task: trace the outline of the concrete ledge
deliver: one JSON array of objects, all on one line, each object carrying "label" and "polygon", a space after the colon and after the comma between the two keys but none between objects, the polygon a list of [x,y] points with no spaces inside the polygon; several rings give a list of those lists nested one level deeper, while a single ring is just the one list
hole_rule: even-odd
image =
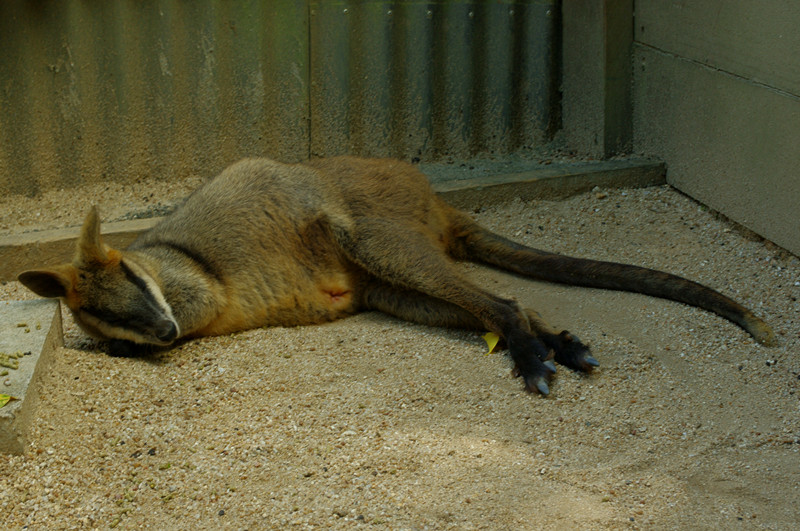
[{"label": "concrete ledge", "polygon": [[452,205],[465,210],[471,210],[487,203],[500,203],[519,198],[523,200],[542,199],[561,199],[590,190],[596,186],[607,188],[636,188],[666,184],[666,166],[662,163],[644,160],[613,160],[609,161],[544,165],[523,171],[455,180],[432,181],[434,189]]},{"label": "concrete ledge", "polygon": [[[590,190],[596,186],[608,188],[619,187],[641,187],[665,184],[665,164],[642,160],[613,160],[611,161],[529,165],[499,163],[473,166],[466,168],[456,165],[424,165],[420,169],[429,176],[434,190],[454,206],[466,210],[472,210],[486,204],[497,203],[519,198],[524,200],[537,199],[559,199]],[[69,228],[12,235],[0,238],[0,281],[14,280],[20,272],[29,269],[71,261],[79,228]],[[153,227],[161,218],[152,218],[103,224],[104,239],[110,246],[125,249],[139,233]]]},{"label": "concrete ledge", "polygon": [[[14,280],[19,273],[29,269],[62,263],[70,261],[74,253],[76,240],[80,230],[77,226],[68,228],[10,235],[0,238],[0,281]],[[137,237],[139,233],[152,227],[161,218],[152,218],[127,221],[104,223],[103,228],[104,241],[111,246],[124,249]]]},{"label": "concrete ledge", "polygon": [[53,358],[53,351],[63,344],[62,323],[59,303],[51,300],[33,300],[29,301],[0,302],[0,352],[13,355],[19,352],[18,368],[0,367],[0,373],[8,372],[0,377],[0,393],[16,397],[0,409],[0,453],[22,454],[27,447],[27,435],[38,399],[39,380],[48,370]]}]

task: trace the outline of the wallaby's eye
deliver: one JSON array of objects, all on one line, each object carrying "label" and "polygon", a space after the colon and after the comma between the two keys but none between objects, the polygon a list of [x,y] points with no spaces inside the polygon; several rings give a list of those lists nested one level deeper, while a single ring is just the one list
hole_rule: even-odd
[{"label": "wallaby's eye", "polygon": [[113,326],[125,327],[129,321],[127,317],[118,315],[110,311],[97,308],[85,307],[81,310],[86,314],[98,320]]}]

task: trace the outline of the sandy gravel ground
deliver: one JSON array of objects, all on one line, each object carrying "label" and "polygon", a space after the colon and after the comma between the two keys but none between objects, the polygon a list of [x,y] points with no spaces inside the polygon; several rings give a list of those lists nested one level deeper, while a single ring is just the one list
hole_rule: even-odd
[{"label": "sandy gravel ground", "polygon": [[[800,511],[800,261],[779,249],[746,234],[667,187],[641,190],[602,190],[557,202],[543,201],[484,207],[474,217],[497,231],[533,246],[582,256],[625,261],[675,272],[713,286],[749,305],[776,327],[781,345],[772,349],[757,345],[738,327],[700,310],[643,296],[547,285],[465,264],[469,276],[538,310],[553,323],[573,331],[590,344],[602,367],[587,377],[561,368],[546,399],[526,393],[504,354],[488,354],[478,333],[428,328],[369,313],[323,326],[253,330],[231,336],[193,341],[149,359],[106,358],[67,318],[66,343],[46,380],[28,454],[0,457],[0,529],[305,529],[796,529]],[[85,209],[78,200],[58,215],[60,224],[80,219]],[[0,287],[4,299],[30,298],[17,283]],[[0,224],[10,232],[20,219],[8,208]],[[148,207],[147,193],[135,191],[131,204]],[[122,199],[109,192],[102,201],[119,204]],[[46,202],[38,211],[52,223]]]}]

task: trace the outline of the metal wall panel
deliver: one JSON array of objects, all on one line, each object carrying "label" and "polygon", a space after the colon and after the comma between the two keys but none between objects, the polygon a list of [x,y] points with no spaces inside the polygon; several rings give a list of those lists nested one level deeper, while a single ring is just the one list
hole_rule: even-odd
[{"label": "metal wall panel", "polygon": [[0,193],[36,194],[39,190],[72,186],[109,179],[131,181],[150,177],[168,179],[190,174],[211,175],[238,157],[263,154],[286,161],[343,153],[437,160],[446,157],[466,158],[485,153],[513,153],[543,146],[560,126],[558,79],[559,10],[557,2],[395,2],[163,0],[159,2],[62,0],[56,1],[4,0],[0,4]]},{"label": "metal wall panel", "polygon": [[0,192],[32,194],[43,188],[60,188],[106,179],[129,181],[147,177],[168,178],[191,174],[211,175],[240,156],[264,154],[286,160],[300,160],[308,156],[308,68],[307,7],[303,2],[217,1],[166,1],[158,2],[61,0],[57,2],[3,1],[0,5]]},{"label": "metal wall panel", "polygon": [[348,152],[374,156],[386,155],[434,160],[446,157],[467,158],[482,154],[504,154],[537,147],[549,141],[560,125],[559,74],[559,9],[555,2],[319,2],[310,3],[311,35],[311,155],[324,156]]}]

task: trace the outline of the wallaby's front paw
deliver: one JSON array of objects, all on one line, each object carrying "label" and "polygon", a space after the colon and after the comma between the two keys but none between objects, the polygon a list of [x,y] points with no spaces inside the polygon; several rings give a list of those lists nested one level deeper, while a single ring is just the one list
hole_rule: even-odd
[{"label": "wallaby's front paw", "polygon": [[114,357],[138,357],[151,353],[151,348],[147,345],[138,344],[131,341],[116,339],[108,340],[107,349],[107,354]]}]

